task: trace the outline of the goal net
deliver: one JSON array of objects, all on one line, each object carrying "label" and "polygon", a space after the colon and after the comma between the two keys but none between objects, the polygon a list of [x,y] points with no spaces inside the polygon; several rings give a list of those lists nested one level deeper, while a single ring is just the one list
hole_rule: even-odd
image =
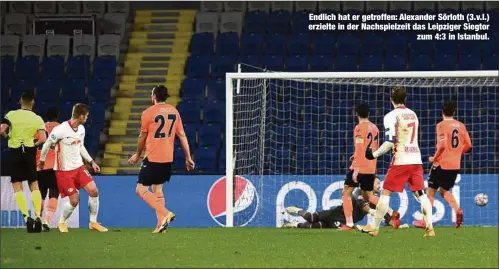
[{"label": "goal net", "polygon": [[[434,155],[436,143],[435,126],[442,120],[441,109],[444,102],[453,100],[457,102],[457,113],[455,118],[465,123],[472,139],[473,147],[470,153],[464,154],[460,176],[452,191],[466,214],[465,225],[498,225],[497,209],[499,162],[499,112],[497,108],[499,97],[498,71],[460,71],[456,72],[400,72],[346,73],[227,73],[226,139],[227,197],[233,197],[227,200],[227,226],[261,226],[280,227],[284,221],[304,221],[299,218],[283,213],[286,206],[297,206],[309,211],[319,211],[340,205],[343,182],[350,164],[349,158],[353,153],[353,131],[356,124],[355,107],[362,102],[368,103],[371,109],[369,119],[380,128],[380,138],[384,137],[383,116],[393,109],[390,101],[390,91],[395,86],[406,87],[408,94],[407,107],[414,110],[420,119],[419,140],[425,171],[429,171],[428,157]],[[407,188],[402,194],[392,196],[390,206],[401,213],[403,223],[408,223],[421,218],[420,206]],[[455,220],[455,215],[445,201],[437,194],[434,210],[434,222],[439,225],[451,225]],[[391,160],[391,153],[378,159],[377,174],[383,180]],[[483,208],[475,205],[474,198],[477,193],[486,193],[489,197],[489,204]]]}]

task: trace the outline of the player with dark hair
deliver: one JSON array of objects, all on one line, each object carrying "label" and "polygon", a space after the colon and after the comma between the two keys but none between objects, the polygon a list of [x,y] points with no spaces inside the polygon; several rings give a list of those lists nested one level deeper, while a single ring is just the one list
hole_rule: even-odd
[{"label": "player with dark hair", "polygon": [[[45,142],[46,138],[45,127],[43,119],[32,111],[34,103],[34,92],[24,92],[20,98],[21,109],[8,112],[2,120],[0,134],[8,140],[8,150],[7,161],[16,202],[22,214],[27,226],[28,233],[35,232],[41,232],[42,224],[40,213],[41,209],[41,202],[42,198],[37,181],[36,158],[36,148]],[[29,187],[31,191],[33,207],[35,211],[35,221],[29,215],[26,199],[23,190],[23,181],[28,181]],[[38,136],[38,141],[34,142],[34,137],[36,133]]]},{"label": "player with dark hair", "polygon": [[[443,105],[442,113],[443,121],[437,124],[436,130],[437,134],[437,150],[434,156],[429,157],[429,162],[433,163],[428,182],[428,197],[433,206],[436,193],[439,189],[441,195],[450,205],[456,214],[456,228],[459,228],[463,222],[463,210],[460,208],[450,190],[454,185],[460,169],[461,155],[466,152],[469,152],[472,146],[470,137],[465,126],[462,122],[458,121],[453,118],[456,110],[456,104],[453,102],[449,102]],[[425,227],[425,221],[416,221],[412,224],[417,227]]]},{"label": "player with dark hair", "polygon": [[[345,204],[344,203],[340,206],[334,207],[328,210],[317,212],[308,212],[296,207],[287,207],[286,212],[292,215],[298,215],[307,221],[302,223],[292,222],[286,222],[281,228],[340,228],[344,226],[348,220],[346,218],[344,211]],[[371,208],[376,206],[371,204],[360,195],[361,189],[357,188],[351,193],[351,205],[353,209],[353,222],[356,223],[360,221],[368,214],[374,215],[375,210]],[[374,196],[379,192],[380,186],[380,181],[377,176],[373,181],[373,188],[370,192]],[[385,223],[387,224],[391,223],[391,216],[388,212],[385,216]]]},{"label": "player with dark hair", "polygon": [[342,226],[340,230],[350,230],[354,226],[352,202],[351,198],[354,188],[360,186],[365,199],[375,205],[377,204],[378,199],[372,193],[375,176],[376,166],[376,160],[369,160],[365,158],[365,151],[368,147],[374,150],[378,150],[378,143],[379,131],[375,124],[369,121],[368,117],[370,108],[368,104],[362,103],[356,109],[356,113],[359,123],[355,126],[354,133],[354,139],[353,141],[355,150],[354,155],[350,158],[352,164],[345,180],[342,198],[344,214],[346,218],[346,225]]},{"label": "player with dark hair", "polygon": [[[175,218],[175,214],[166,209],[163,191],[163,184],[170,181],[172,167],[175,137],[178,136],[182,148],[186,159],[186,167],[188,171],[194,170],[194,163],[190,155],[189,143],[185,134],[180,115],[177,109],[170,105],[165,103],[168,95],[166,86],[159,85],[154,87],[152,91],[151,98],[153,105],[144,111],[141,117],[141,132],[138,138],[138,144],[136,153],[127,161],[132,165],[138,162],[144,150],[146,151],[146,155],[143,160],[138,177],[136,189],[136,194],[156,211],[157,219],[156,229],[152,233],[160,233],[164,232]],[[152,193],[148,188],[152,186]]]},{"label": "player with dark hair", "polygon": [[[376,208],[374,228],[363,230],[373,236],[377,236],[379,232],[379,226],[389,208],[390,197],[393,192],[403,192],[406,181],[410,189],[421,204],[421,210],[426,223],[426,227],[424,237],[431,236],[435,236],[432,221],[432,206],[425,192],[423,173],[423,168],[420,150],[418,144],[418,135],[419,121],[415,112],[404,106],[408,95],[404,87],[397,87],[392,90],[390,101],[395,108],[384,117],[385,135],[385,140],[379,149],[374,152],[368,147],[365,154],[366,158],[371,160],[379,157],[393,149],[393,153],[392,162],[387,172],[382,193]],[[400,224],[400,215],[395,211],[392,216],[394,228],[398,228]]]},{"label": "player with dark hair", "polygon": [[[57,208],[59,194],[55,172],[53,169],[55,161],[55,146],[49,149],[49,150],[44,168],[44,170],[40,170],[38,166],[39,164],[41,152],[41,147],[39,147],[36,154],[38,182],[42,198],[40,215],[43,216],[43,223],[42,227],[43,231],[50,231],[49,224]],[[59,111],[57,107],[50,107],[46,113],[47,122],[45,123],[46,137],[53,129],[53,128],[59,125],[58,119],[59,115]],[[44,199],[47,197],[47,192],[49,197],[47,212],[43,213],[45,201]],[[38,140],[38,135],[36,135],[34,140]]]},{"label": "player with dark hair", "polygon": [[109,230],[97,222],[97,218],[99,207],[99,191],[93,179],[84,166],[83,160],[90,164],[95,172],[100,172],[100,168],[89,154],[84,145],[85,131],[84,124],[86,123],[90,110],[87,105],[78,103],[73,106],[72,119],[54,127],[42,149],[40,156],[39,169],[43,171],[48,152],[54,143],[56,151],[54,167],[58,189],[62,197],[69,197],[69,201],[63,205],[61,216],[58,224],[58,228],[61,233],[68,233],[67,220],[72,214],[79,203],[79,197],[78,190],[83,188],[89,195],[88,201],[89,215],[90,220],[89,229],[101,232],[106,232]]}]

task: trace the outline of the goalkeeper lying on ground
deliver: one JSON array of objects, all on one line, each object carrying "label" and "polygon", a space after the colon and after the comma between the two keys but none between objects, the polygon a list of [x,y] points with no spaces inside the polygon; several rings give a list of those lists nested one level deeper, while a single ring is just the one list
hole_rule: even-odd
[{"label": "goalkeeper lying on ground", "polygon": [[[311,213],[294,206],[285,208],[289,214],[295,215],[299,215],[307,221],[302,223],[292,222],[288,222],[283,225],[282,228],[338,228],[347,223],[343,211],[343,206],[341,205],[327,210]],[[360,189],[356,188],[352,193],[353,215],[354,224],[360,221],[368,214],[374,215],[375,211],[375,206],[371,204],[362,197]],[[380,187],[380,181],[377,176],[374,183],[373,193],[376,195],[379,191]],[[385,224],[390,226],[392,209],[388,211],[390,212],[385,215]]]}]

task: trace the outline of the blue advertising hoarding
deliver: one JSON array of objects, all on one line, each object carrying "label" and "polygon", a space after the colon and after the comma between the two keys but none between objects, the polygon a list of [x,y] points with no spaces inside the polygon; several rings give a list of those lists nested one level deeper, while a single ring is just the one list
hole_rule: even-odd
[{"label": "blue advertising hoarding", "polygon": [[[234,224],[239,226],[258,227],[279,227],[284,220],[300,220],[282,212],[284,207],[295,205],[312,211],[326,209],[341,204],[341,194],[344,176],[340,175],[328,176],[297,176],[284,175],[280,176],[265,176],[261,179],[251,176],[244,178],[240,177],[236,179]],[[177,218],[171,227],[216,227],[225,225],[225,179],[218,176],[173,176],[170,182],[165,185],[164,191],[167,207],[177,214]],[[95,180],[100,191],[100,206],[99,221],[110,227],[154,227],[156,223],[155,212],[135,194],[136,176],[97,176]],[[465,213],[465,225],[498,226],[498,175],[482,175],[462,175],[453,192]],[[408,223],[421,218],[420,205],[408,190],[400,194],[393,194],[390,203],[391,207],[402,214],[402,223]],[[438,194],[434,209],[434,221],[436,225],[453,225],[453,212]],[[486,193],[489,197],[489,203],[484,207],[475,206],[474,198],[477,193]],[[80,206],[80,227],[85,227],[88,222],[87,206]],[[87,196],[82,192],[81,205],[87,205]]]}]

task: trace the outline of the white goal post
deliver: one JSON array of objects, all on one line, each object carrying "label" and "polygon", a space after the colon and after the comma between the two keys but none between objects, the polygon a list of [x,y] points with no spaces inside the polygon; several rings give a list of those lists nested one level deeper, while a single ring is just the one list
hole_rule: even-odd
[{"label": "white goal post", "polygon": [[[258,94],[259,89],[265,90],[267,87],[267,81],[273,80],[294,81],[318,82],[326,84],[330,81],[351,80],[359,79],[365,81],[364,83],[369,84],[369,79],[385,79],[392,80],[395,86],[398,79],[410,79],[414,81],[416,79],[471,79],[490,78],[494,80],[494,85],[498,85],[499,71],[495,70],[489,70],[487,71],[412,71],[388,72],[267,72],[245,73],[226,73],[226,97],[225,112],[226,118],[225,137],[226,147],[225,151],[226,157],[226,227],[239,226],[234,221],[234,177],[243,175],[234,175],[237,167],[235,167],[238,156],[234,152],[234,133],[235,123],[238,119],[234,112],[234,99],[239,94],[243,94],[246,89],[242,85],[246,81],[250,82],[256,80],[261,84],[260,88],[255,90],[255,94]],[[264,160],[260,158],[260,161],[263,165]],[[265,91],[260,93],[265,96]],[[255,149],[261,146],[255,145]],[[341,151],[337,154],[343,154]]]}]

